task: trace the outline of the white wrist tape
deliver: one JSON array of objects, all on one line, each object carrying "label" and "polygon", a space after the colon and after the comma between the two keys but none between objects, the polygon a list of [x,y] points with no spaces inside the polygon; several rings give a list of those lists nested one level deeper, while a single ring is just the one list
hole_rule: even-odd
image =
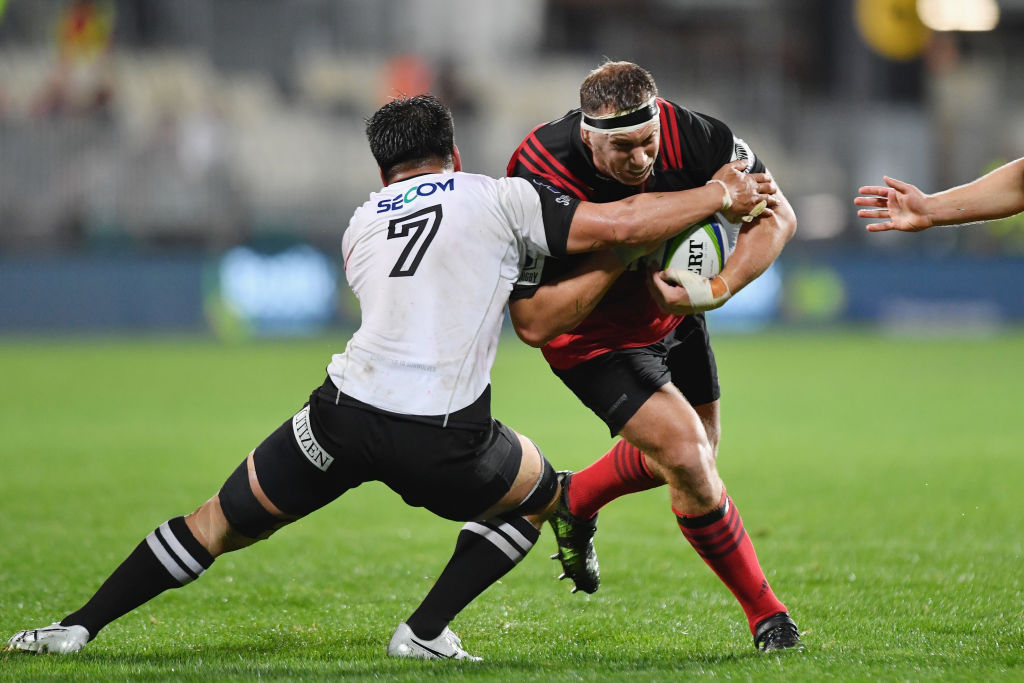
[{"label": "white wrist tape", "polygon": [[726,287],[725,293],[721,296],[716,298],[713,294],[710,280],[684,269],[671,269],[665,271],[666,280],[685,289],[690,303],[690,307],[698,311],[711,310],[720,306],[732,296],[727,280],[721,278]]},{"label": "white wrist tape", "polygon": [[732,199],[731,194],[725,182],[719,179],[713,178],[706,182],[706,186],[712,183],[718,183],[723,188],[723,198],[720,210],[725,211],[729,210],[732,205]]}]

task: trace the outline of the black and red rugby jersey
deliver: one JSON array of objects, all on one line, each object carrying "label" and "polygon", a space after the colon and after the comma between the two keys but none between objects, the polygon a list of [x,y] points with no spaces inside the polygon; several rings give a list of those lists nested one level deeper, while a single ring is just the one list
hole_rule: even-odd
[{"label": "black and red rugby jersey", "polygon": [[[764,166],[742,141],[737,140],[728,126],[714,118],[691,111],[661,98],[657,98],[660,114],[660,145],[652,176],[641,186],[628,186],[600,174],[593,163],[591,151],[583,142],[580,133],[581,111],[576,109],[557,120],[539,126],[530,132],[514,153],[507,167],[507,174],[541,182],[555,187],[582,200],[601,203],[615,201],[640,192],[685,190],[703,186],[721,166],[736,158],[749,158],[748,172],[764,172]],[[566,369],[615,349],[642,347],[660,341],[676,327],[683,317],[662,313],[648,292],[644,281],[646,274],[642,268],[633,268],[620,277],[590,315],[573,330],[554,339],[541,350],[549,364],[558,369]],[[585,254],[556,259],[538,256],[529,260],[511,298],[530,297],[539,285],[556,279],[579,264]]]}]

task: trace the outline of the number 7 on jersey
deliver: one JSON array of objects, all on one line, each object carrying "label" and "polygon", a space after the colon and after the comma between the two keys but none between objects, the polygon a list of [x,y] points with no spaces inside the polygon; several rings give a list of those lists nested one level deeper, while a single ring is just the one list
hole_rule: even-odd
[{"label": "number 7 on jersey", "polygon": [[399,217],[391,220],[388,226],[387,239],[400,238],[409,238],[409,242],[405,247],[390,273],[389,277],[403,277],[413,275],[417,269],[440,224],[442,216],[442,205],[435,205],[405,216]]}]

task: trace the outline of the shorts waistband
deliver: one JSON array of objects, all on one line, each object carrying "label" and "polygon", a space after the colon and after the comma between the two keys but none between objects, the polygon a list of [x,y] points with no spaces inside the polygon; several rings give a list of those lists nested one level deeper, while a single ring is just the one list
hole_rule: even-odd
[{"label": "shorts waistband", "polygon": [[392,412],[366,403],[346,394],[339,389],[328,376],[322,385],[315,390],[318,396],[337,405],[344,405],[400,419],[450,428],[477,430],[490,427],[492,420],[490,409],[491,386],[487,386],[484,391],[472,404],[448,415],[412,415]]}]

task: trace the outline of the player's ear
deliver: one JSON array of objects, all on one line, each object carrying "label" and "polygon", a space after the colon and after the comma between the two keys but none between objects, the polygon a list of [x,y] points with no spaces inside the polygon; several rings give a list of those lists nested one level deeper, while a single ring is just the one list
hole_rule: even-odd
[{"label": "player's ear", "polygon": [[456,172],[460,172],[462,169],[461,159],[459,151],[457,145],[453,144],[452,156],[453,162],[453,170]]}]

